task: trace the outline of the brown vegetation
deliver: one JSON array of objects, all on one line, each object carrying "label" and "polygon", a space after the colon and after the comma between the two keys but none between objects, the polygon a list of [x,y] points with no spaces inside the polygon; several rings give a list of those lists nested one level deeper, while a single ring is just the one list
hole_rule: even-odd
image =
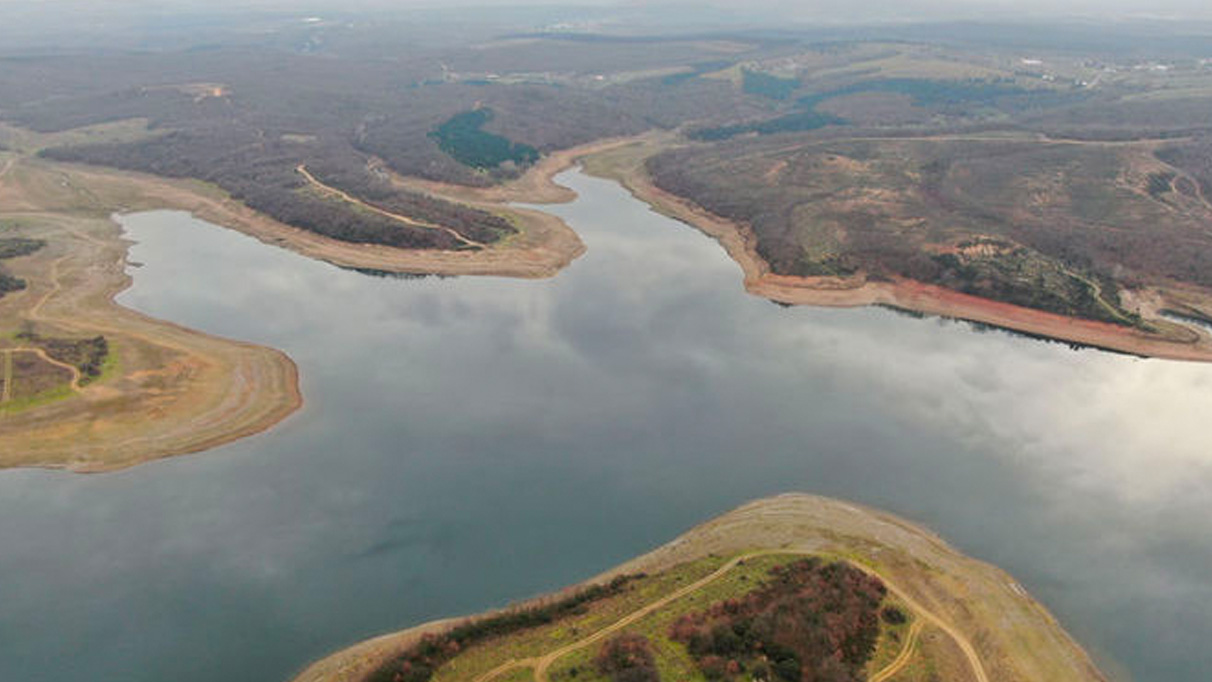
[{"label": "brown vegetation", "polygon": [[[1039,679],[1098,682],[1105,680],[1085,654],[1061,629],[1054,619],[1007,575],[993,567],[961,556],[934,535],[905,521],[849,503],[796,494],[754,502],[696,528],[667,545],[587,582],[598,585],[616,576],[638,573],[655,575],[706,556],[738,556],[699,584],[715,579],[749,557],[765,553],[843,556],[853,566],[875,575],[896,598],[922,620],[928,634],[926,645],[910,651],[926,652],[944,682],[973,679],[996,682],[1033,682]],[[416,643],[422,633],[450,629],[450,622],[432,624],[377,639],[329,657],[306,669],[294,682],[357,682],[389,656]],[[602,642],[620,631],[609,629],[562,649],[565,654],[586,642]],[[653,610],[645,609],[623,620],[636,623]],[[498,677],[516,668],[503,667],[488,677]],[[675,594],[691,593],[698,585],[687,585]],[[654,609],[664,608],[666,599],[653,604]]]},{"label": "brown vegetation", "polygon": [[50,362],[34,352],[26,350],[4,350],[3,355],[4,367],[0,379],[3,383],[3,388],[0,394],[0,414],[12,403],[35,399],[46,393],[62,387],[72,380],[72,373],[65,368]]},{"label": "brown vegetation", "polygon": [[15,335],[19,342],[27,342],[44,351],[51,359],[75,368],[84,381],[90,381],[100,376],[106,359],[109,353],[108,343],[104,336],[99,335],[83,339],[44,337],[32,331],[24,330]]},{"label": "brown vegetation", "polygon": [[[647,168],[660,188],[690,199],[717,215],[748,225],[758,238],[757,248],[776,274],[805,276],[846,275],[860,270],[877,279],[901,276],[928,283],[944,283],[965,292],[1076,316],[1122,323],[1124,310],[1113,314],[1104,304],[1118,306],[1112,285],[1178,280],[1212,287],[1212,238],[1203,226],[1212,220],[1212,209],[1181,196],[1158,198],[1150,144],[1117,146],[1010,139],[1001,142],[950,138],[942,140],[863,140],[824,142],[807,140],[671,151],[650,159]],[[980,257],[990,268],[959,262],[971,254],[956,253],[966,241],[996,238],[1013,248]],[[775,162],[789,164],[773,186],[760,181],[760,170]],[[998,273],[1010,254],[1021,258],[1009,271]],[[1055,272],[1056,284],[1040,286],[1034,279],[1052,277]],[[1101,293],[1082,283],[1082,276],[1106,290]]]},{"label": "brown vegetation", "polygon": [[518,631],[552,623],[587,610],[591,603],[621,593],[636,576],[620,575],[606,582],[575,591],[570,595],[489,615],[481,618],[469,619],[443,633],[424,635],[418,643],[388,660],[367,677],[366,682],[427,682],[438,668],[465,648]]},{"label": "brown vegetation", "polygon": [[828,563],[809,558],[775,568],[769,582],[741,598],[712,604],[706,611],[685,615],[674,624],[670,637],[685,644],[708,680],[763,679],[790,682],[857,682],[864,679],[864,669],[873,652],[880,630],[879,607],[887,592],[879,579],[840,562]]},{"label": "brown vegetation", "polygon": [[[587,64],[579,41],[554,39],[474,49],[462,44],[451,50],[425,52],[393,43],[376,47],[371,58],[354,52],[318,57],[274,51],[250,59],[245,47],[210,49],[204,59],[195,54],[115,55],[13,61],[0,73],[0,117],[46,134],[137,117],[148,122],[149,133],[135,139],[105,140],[82,136],[42,147],[45,157],[213,183],[247,206],[282,223],[339,241],[438,251],[496,242],[513,234],[516,227],[505,217],[387,182],[370,161],[401,175],[485,187],[518,176],[539,151],[546,154],[606,138],[677,125],[694,118],[762,109],[724,82],[697,78],[671,85],[654,76],[604,80],[570,73],[555,79],[523,71],[538,53],[559,54],[563,69]],[[614,54],[592,68],[645,64],[641,71],[685,68],[721,54],[718,45],[703,41],[655,40],[638,56],[625,45],[595,45],[591,51]],[[325,185],[392,214],[447,228],[429,231],[312,191],[296,169],[304,166]],[[451,146],[440,132],[449,122],[482,115],[487,119],[480,134],[459,138],[470,144]],[[533,152],[509,160],[481,152],[500,142]],[[488,52],[501,55],[488,74],[449,69],[471,69]],[[761,45],[734,45],[741,53],[761,49]]]},{"label": "brown vegetation", "polygon": [[883,282],[862,275],[809,277],[775,274],[757,249],[758,238],[748,224],[723,218],[686,199],[656,187],[646,171],[644,160],[670,147],[669,137],[652,136],[634,145],[589,159],[588,170],[620,180],[632,193],[662,211],[698,228],[718,240],[745,273],[745,287],[752,293],[781,303],[843,307],[883,304],[924,313],[975,321],[1045,337],[1140,355],[1186,360],[1212,361],[1212,336],[1200,328],[1176,324],[1163,318],[1160,313],[1184,301],[1190,309],[1212,310],[1212,296],[1200,288],[1169,283],[1124,293],[1122,306],[1140,314],[1153,330],[1149,331],[1098,321],[1084,320],[980,297],[900,277]]},{"label": "brown vegetation", "polygon": [[624,633],[608,639],[602,646],[594,660],[595,666],[602,675],[606,676],[613,682],[659,682],[660,677],[656,667],[656,661],[649,640],[642,635],[631,633]]}]

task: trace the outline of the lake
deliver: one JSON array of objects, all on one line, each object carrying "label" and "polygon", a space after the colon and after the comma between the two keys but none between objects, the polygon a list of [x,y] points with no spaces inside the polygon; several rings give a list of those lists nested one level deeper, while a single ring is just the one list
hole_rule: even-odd
[{"label": "lake", "polygon": [[582,195],[571,205],[548,207],[581,233],[589,252],[552,281],[374,277],[316,262],[172,211],[125,216],[135,283],[119,300],[135,309],[198,329],[284,349],[300,364],[306,408],[271,432],[208,452],[94,477],[35,470],[0,471],[0,679],[29,682],[87,679],[133,682],[283,682],[315,658],[363,638],[440,617],[479,611],[583,580],[752,498],[794,490],[850,499],[900,514],[935,529],[958,548],[1015,574],[1118,679],[1202,682],[1212,657],[1212,367],[1113,355],[877,309],[784,308],[744,293],[739,268],[706,236],[648,210],[615,184],[570,171],[559,178]]}]

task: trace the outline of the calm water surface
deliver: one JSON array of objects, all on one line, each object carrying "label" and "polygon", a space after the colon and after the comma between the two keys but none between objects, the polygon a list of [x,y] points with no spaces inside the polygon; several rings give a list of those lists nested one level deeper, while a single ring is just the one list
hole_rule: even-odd
[{"label": "calm water surface", "polygon": [[128,306],[203,330],[285,349],[301,365],[307,408],[274,431],[218,450],[97,477],[31,470],[0,472],[0,680],[34,682],[82,679],[133,682],[280,682],[321,654],[365,637],[441,616],[473,612],[581,580],[756,496],[800,490],[861,501],[924,522],[963,550],[1012,571],[1117,677],[1145,681],[1206,681],[1212,650],[1212,367],[1135,359],[971,330],[964,324],[902,317],[884,310],[785,309],[742,293],[739,270],[712,240],[647,210],[613,184],[570,172],[561,179],[582,194],[575,204],[551,208],[581,232],[590,252],[560,276],[545,283],[484,278],[402,280],[371,277],[315,262],[173,212],[128,216],[135,284],[120,300]]}]

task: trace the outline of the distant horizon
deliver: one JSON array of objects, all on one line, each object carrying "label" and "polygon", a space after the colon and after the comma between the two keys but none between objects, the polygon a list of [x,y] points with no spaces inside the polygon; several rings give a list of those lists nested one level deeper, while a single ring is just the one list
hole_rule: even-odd
[{"label": "distant horizon", "polygon": [[1122,0],[1063,0],[1059,2],[999,0],[912,0],[908,2],[885,0],[864,4],[861,8],[841,0],[828,0],[792,7],[769,0],[750,2],[742,8],[724,0],[689,2],[684,0],[425,0],[254,0],[250,2],[233,0],[0,0],[0,8],[32,14],[52,14],[68,11],[92,14],[134,13],[163,14],[177,12],[212,14],[263,12],[307,14],[326,11],[344,15],[367,12],[490,8],[494,9],[613,10],[646,12],[692,7],[697,11],[707,8],[716,13],[741,17],[775,17],[834,23],[879,23],[889,21],[944,21],[957,19],[1006,20],[1071,19],[1120,21],[1134,19],[1174,21],[1212,19],[1212,7],[1197,0],[1169,0],[1144,4]]}]

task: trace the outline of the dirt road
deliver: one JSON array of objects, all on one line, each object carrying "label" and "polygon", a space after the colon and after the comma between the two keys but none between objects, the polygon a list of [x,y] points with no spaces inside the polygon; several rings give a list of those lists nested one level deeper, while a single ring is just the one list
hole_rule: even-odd
[{"label": "dirt road", "polygon": [[[6,365],[11,363],[11,354],[17,352],[25,352],[34,353],[47,363],[61,368],[70,372],[72,377],[70,383],[70,387],[73,391],[79,393],[82,389],[82,384],[83,376],[80,370],[75,366],[51,357],[44,349],[36,347],[20,346],[9,350]],[[7,395],[8,392],[8,383],[6,380],[5,391]],[[6,376],[11,377],[11,369],[6,372]]]},{"label": "dirt road", "polygon": [[909,663],[915,650],[916,643],[922,629],[922,620],[917,620],[910,626],[904,645],[896,658],[888,665],[870,678],[868,682],[884,682],[899,672]]},{"label": "dirt road", "polygon": [[3,351],[4,356],[3,365],[3,373],[0,378],[3,382],[3,386],[0,390],[0,404],[9,402],[11,398],[11,389],[13,369],[11,351]]},{"label": "dirt road", "polygon": [[[596,643],[634,624],[649,615],[677,600],[698,591],[722,577],[747,560],[764,556],[783,555],[815,556],[815,553],[789,550],[770,550],[743,554],[734,558],[712,573],[661,598],[648,604],[617,621],[575,642],[563,646],[540,657],[510,660],[477,678],[474,682],[488,682],[508,672],[523,668],[533,668],[535,682],[549,682],[548,671],[560,658]],[[871,678],[872,682],[882,682],[890,678],[906,665],[912,655],[915,643],[923,623],[929,623],[949,636],[963,652],[977,682],[990,682],[974,646],[962,633],[907,594],[904,590],[869,568],[860,565],[850,564],[864,572],[879,578],[891,593],[903,601],[916,618],[904,647],[895,660]]]},{"label": "dirt road", "polygon": [[485,244],[469,239],[452,228],[419,220],[406,216],[388,211],[367,203],[351,195],[344,191],[321,182],[309,172],[304,164],[300,164],[296,169],[308,182],[323,193],[334,195],[347,202],[361,207],[367,210],[403,223],[409,226],[432,230],[443,231],[465,245],[477,248],[486,248]]}]

